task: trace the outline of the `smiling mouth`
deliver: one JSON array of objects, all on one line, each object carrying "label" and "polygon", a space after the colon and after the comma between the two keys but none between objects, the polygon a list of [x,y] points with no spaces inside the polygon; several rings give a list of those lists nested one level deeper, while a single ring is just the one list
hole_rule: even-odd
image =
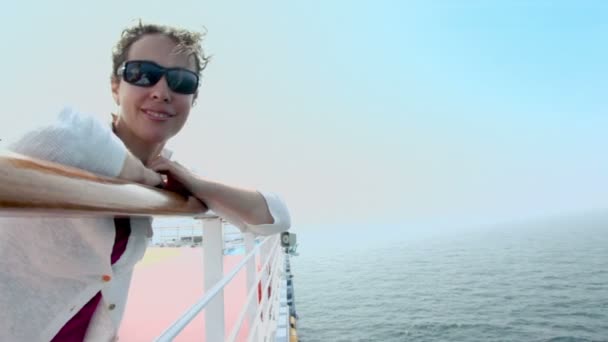
[{"label": "smiling mouth", "polygon": [[166,113],[153,111],[151,110],[142,110],[143,113],[149,118],[156,121],[165,121],[174,116]]}]

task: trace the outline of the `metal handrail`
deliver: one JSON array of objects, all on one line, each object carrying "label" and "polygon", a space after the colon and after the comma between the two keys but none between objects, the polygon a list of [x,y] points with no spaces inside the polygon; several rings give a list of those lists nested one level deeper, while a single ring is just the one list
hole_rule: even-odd
[{"label": "metal handrail", "polygon": [[[267,307],[267,317],[268,317],[266,325],[264,332],[264,335],[267,336],[271,327],[270,325],[272,320],[275,320],[279,317],[275,316],[271,316],[271,311],[272,309],[276,310],[275,314],[278,314],[278,308],[280,305],[279,297],[281,294],[281,289],[280,282],[281,278],[284,274],[284,270],[281,266],[284,262],[284,254],[282,254],[282,250],[280,250],[279,254],[281,257],[277,257],[273,266],[270,273],[269,278],[272,282],[271,285],[274,290],[272,292],[272,296],[268,298],[269,304]],[[272,307],[270,303],[277,304],[277,307]],[[251,342],[251,335],[249,339]],[[276,325],[275,328],[276,331]]]},{"label": "metal handrail", "polygon": [[[182,331],[206,306],[212,299],[220,293],[224,288],[248,262],[252,258],[253,258],[262,246],[272,239],[272,237],[266,237],[263,242],[258,245],[241,260],[233,269],[211,288],[206,293],[199,301],[192,306],[179,318],[166,329],[155,341],[162,342],[169,341]],[[255,282],[259,281],[257,278]]]},{"label": "metal handrail", "polygon": [[[256,330],[261,321],[257,317],[259,317],[262,312],[262,310],[267,309],[264,316],[266,318],[266,322],[269,322],[270,318],[270,305],[264,305],[270,301],[269,297],[265,295],[266,291],[264,291],[264,294],[261,299],[260,304],[254,316],[256,318],[255,321],[250,328],[252,332]],[[273,264],[271,268],[271,271],[268,277],[268,281],[269,283],[276,278],[275,275],[278,269],[278,264],[279,258],[275,257],[271,259],[273,259]],[[270,285],[274,288],[273,292],[273,299],[277,294],[277,286],[276,281]],[[275,246],[275,250],[278,254],[279,250],[280,242]],[[249,334],[248,342],[252,341],[253,338],[253,334]],[[267,289],[268,285],[264,288]]]},{"label": "metal handrail", "polygon": [[4,151],[0,151],[0,214],[11,216],[29,216],[35,215],[44,216],[181,216],[200,217],[205,211],[204,207],[175,193],[126,181],[97,175],[80,169]]},{"label": "metal handrail", "polygon": [[[100,176],[83,170],[4,151],[0,151],[0,216],[61,216],[65,217],[76,216],[187,216],[199,219],[208,219],[221,220],[217,215],[204,212],[205,207],[195,205],[175,193],[117,179]],[[198,314],[214,299],[247,263],[253,262],[262,247],[273,241],[273,237],[267,237],[259,244],[255,244],[253,248],[229,273],[207,290],[204,296],[158,337],[156,341],[169,341],[179,333]],[[248,292],[246,304],[240,313],[238,321],[229,338],[234,340],[243,322],[246,312],[250,309],[257,284],[261,282],[262,272],[256,272],[255,280]],[[275,237],[272,251],[267,256],[263,267],[264,271],[273,260],[272,267],[265,288],[273,281],[277,266],[280,243]],[[268,299],[268,295],[263,295],[254,317],[258,317]],[[256,319],[250,332],[249,339],[260,321]]]},{"label": "metal handrail", "polygon": [[[262,273],[258,272],[253,283],[253,285],[249,290],[246,297],[245,302],[246,304],[241,311],[233,328],[230,335],[226,340],[231,342],[235,340],[237,336],[243,322],[246,314],[251,304],[253,297],[256,292],[257,288],[257,284],[261,281]],[[273,273],[276,266],[277,258],[273,257],[279,249],[280,244],[276,242],[270,254],[269,252],[267,259],[261,269],[264,270],[268,267],[270,260],[273,260],[273,264],[271,267],[271,273],[268,278],[268,283],[272,278]],[[261,300],[260,301],[260,305],[256,311],[253,317],[258,317],[261,311],[266,296],[264,295],[265,291],[263,291]],[[254,326],[252,324],[251,331],[254,331]],[[266,286],[263,287],[266,289]]]}]

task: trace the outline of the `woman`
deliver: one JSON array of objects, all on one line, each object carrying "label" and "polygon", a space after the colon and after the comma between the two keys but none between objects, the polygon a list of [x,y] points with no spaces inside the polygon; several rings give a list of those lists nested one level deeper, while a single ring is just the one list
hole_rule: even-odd
[{"label": "woman", "polygon": [[[170,160],[164,147],[167,141],[183,128],[197,95],[200,75],[207,62],[200,46],[201,35],[181,29],[141,23],[125,30],[113,53],[112,94],[119,108],[111,127],[91,117],[67,108],[63,110],[57,121],[27,133],[12,143],[9,148],[14,152],[81,168],[101,175],[121,178],[153,186],[164,184],[159,173],[169,174],[170,179],[206,206],[244,231],[267,235],[287,230],[291,224],[287,208],[279,197],[273,194],[241,189],[197,176],[179,164]],[[125,307],[130,280],[135,263],[143,256],[151,230],[150,219],[74,218],[0,218],[0,341],[107,341],[115,339]]]}]

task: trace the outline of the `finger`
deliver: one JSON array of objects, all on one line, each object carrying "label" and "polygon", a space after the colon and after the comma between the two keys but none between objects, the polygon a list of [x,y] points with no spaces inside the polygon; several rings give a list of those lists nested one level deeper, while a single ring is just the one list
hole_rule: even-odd
[{"label": "finger", "polygon": [[151,163],[147,167],[153,170],[158,172],[163,171],[170,171],[172,170],[172,166],[170,162],[158,160]]},{"label": "finger", "polygon": [[152,186],[157,186],[163,184],[164,184],[164,179],[163,181],[162,175],[149,169],[146,169],[144,173],[144,178],[143,182],[145,185]]},{"label": "finger", "polygon": [[150,168],[160,163],[162,161],[159,158],[159,156],[149,159],[146,163],[146,166]]},{"label": "finger", "polygon": [[146,165],[149,167],[160,164],[165,164],[170,162],[169,160],[159,155],[147,161]]}]

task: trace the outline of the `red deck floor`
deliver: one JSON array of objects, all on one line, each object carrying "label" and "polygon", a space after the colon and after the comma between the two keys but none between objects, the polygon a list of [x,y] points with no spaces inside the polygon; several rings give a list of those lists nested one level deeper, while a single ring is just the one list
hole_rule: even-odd
[{"label": "red deck floor", "polygon": [[[148,342],[152,341],[199,299],[202,297],[204,291],[203,256],[202,248],[168,248],[150,247],[143,259],[135,268],[123,321],[119,333],[119,340],[125,342]],[[225,336],[229,335],[243,305],[246,294],[246,274],[244,268],[225,289]],[[178,335],[174,341],[204,341],[204,310]],[[224,273],[228,272],[242,259],[242,255],[224,256]],[[236,341],[244,341],[247,333],[247,321],[245,321]]]}]

